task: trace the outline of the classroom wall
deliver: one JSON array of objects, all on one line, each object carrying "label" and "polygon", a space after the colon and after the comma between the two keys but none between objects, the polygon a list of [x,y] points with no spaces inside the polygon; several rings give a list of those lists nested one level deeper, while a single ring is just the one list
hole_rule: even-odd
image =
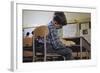
[{"label": "classroom wall", "polygon": [[[83,23],[82,25],[81,23],[80,35],[81,36],[83,36],[90,44],[91,42],[91,28],[89,27],[89,23]],[[86,30],[86,34],[83,33],[83,30]]]},{"label": "classroom wall", "polygon": [[54,12],[38,11],[27,10],[23,10],[23,15],[22,13],[23,17],[23,27],[30,27],[42,25],[47,25],[52,19]]},{"label": "classroom wall", "polygon": [[[29,27],[36,26],[44,24],[48,24],[52,19],[54,14],[54,12],[46,11],[41,11],[27,10],[23,10],[23,15],[22,13],[23,17],[23,27]],[[69,12],[65,12],[66,18],[68,23],[81,22],[91,21],[90,20],[90,16],[92,16],[88,13],[83,13]]]},{"label": "classroom wall", "polygon": [[[89,23],[82,23],[82,24],[69,24],[63,27],[62,30],[63,28],[63,33],[62,37],[66,37],[64,38],[69,37],[74,37],[81,36],[85,38],[90,44],[91,42],[91,28],[89,27]],[[86,33],[84,35],[83,31],[86,30]],[[82,27],[79,29],[79,25]]]},{"label": "classroom wall", "polygon": [[77,34],[79,29],[78,30],[78,25],[76,24],[68,24],[64,26],[63,26],[62,30],[63,28],[63,36],[64,38],[69,37],[76,37],[80,35]]}]

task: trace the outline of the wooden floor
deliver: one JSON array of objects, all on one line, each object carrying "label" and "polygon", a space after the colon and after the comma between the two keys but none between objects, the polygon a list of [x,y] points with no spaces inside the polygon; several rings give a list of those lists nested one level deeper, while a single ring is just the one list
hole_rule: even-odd
[{"label": "wooden floor", "polygon": [[[33,58],[32,53],[27,52],[26,54],[29,54],[25,57],[23,57],[23,62],[25,63],[29,62],[33,62]],[[59,56],[54,56],[56,57],[47,57],[47,60],[45,61],[63,61],[64,60],[63,57]],[[41,55],[36,57],[35,58],[34,62],[44,62],[44,57],[45,56]],[[78,53],[74,53],[72,54],[74,58],[73,60],[81,60],[80,57],[80,53],[76,54]],[[89,59],[90,59],[90,55],[85,52],[83,52],[82,55],[84,56],[81,58],[85,60],[86,58],[86,60]]]}]

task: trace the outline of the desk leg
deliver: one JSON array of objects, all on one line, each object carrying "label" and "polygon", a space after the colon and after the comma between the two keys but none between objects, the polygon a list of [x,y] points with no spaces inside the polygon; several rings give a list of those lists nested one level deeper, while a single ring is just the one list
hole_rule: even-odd
[{"label": "desk leg", "polygon": [[44,36],[44,61],[46,61],[46,49],[47,51],[46,46],[46,36]]},{"label": "desk leg", "polygon": [[83,56],[82,55],[82,38],[80,38],[80,58],[81,60]]},{"label": "desk leg", "polygon": [[34,38],[32,38],[33,42],[33,62],[35,62],[35,42]]}]

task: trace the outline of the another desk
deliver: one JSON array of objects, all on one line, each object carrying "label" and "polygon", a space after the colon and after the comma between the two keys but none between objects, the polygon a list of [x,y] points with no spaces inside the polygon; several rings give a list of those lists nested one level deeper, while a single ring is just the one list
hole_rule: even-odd
[{"label": "another desk", "polygon": [[[83,51],[87,52],[87,58],[91,58],[90,57],[90,53],[91,49],[90,46],[91,46],[85,38],[80,36],[81,37],[73,37],[63,38],[64,40],[71,41],[75,42],[75,45],[68,46],[74,51],[80,52],[80,59],[84,58],[83,57],[82,53]],[[89,54],[89,57],[88,56]]]}]

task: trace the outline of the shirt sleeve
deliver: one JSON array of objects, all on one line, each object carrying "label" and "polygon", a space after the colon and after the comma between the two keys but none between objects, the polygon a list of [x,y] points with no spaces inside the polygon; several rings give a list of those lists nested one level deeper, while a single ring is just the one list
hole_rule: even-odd
[{"label": "shirt sleeve", "polygon": [[65,48],[65,46],[60,40],[57,34],[57,29],[53,28],[50,28],[49,31],[50,35],[50,39],[52,46],[56,49],[61,48]]}]

